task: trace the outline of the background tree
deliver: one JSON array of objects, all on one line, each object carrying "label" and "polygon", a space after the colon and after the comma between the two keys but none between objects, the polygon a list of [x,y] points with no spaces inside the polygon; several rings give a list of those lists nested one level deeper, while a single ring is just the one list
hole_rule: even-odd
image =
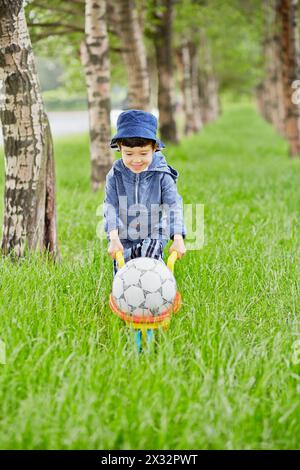
[{"label": "background tree", "polygon": [[276,0],[264,0],[263,8],[264,14],[264,22],[265,28],[262,40],[262,52],[264,60],[264,76],[261,82],[259,82],[256,88],[258,106],[261,113],[266,120],[274,125],[277,130],[281,135],[285,136],[285,115],[282,70],[282,65],[280,55],[279,30],[276,24]]},{"label": "background tree", "polygon": [[5,199],[3,233],[1,248],[4,255],[11,253],[19,257],[24,255],[26,248],[30,251],[46,250],[55,258],[59,257],[56,234],[55,181],[52,140],[49,123],[45,113],[30,40],[27,28],[22,0],[15,1],[1,0],[0,39],[1,79],[3,83],[3,91],[4,97],[1,108],[1,119],[4,142],[5,158]]},{"label": "background tree", "polygon": [[[28,14],[29,22],[37,50],[43,55],[48,55],[52,57],[59,57],[64,65],[66,87],[70,90],[79,92],[87,95],[87,102],[89,113],[89,129],[91,145],[91,186],[93,190],[97,190],[105,180],[105,176],[113,161],[113,155],[109,145],[111,130],[110,116],[111,108],[111,98],[110,85],[111,73],[106,12],[106,0],[87,1],[85,6],[85,2],[79,0],[73,3],[71,8],[58,0],[53,0],[50,5],[44,0],[31,0]],[[121,49],[112,41],[113,45],[111,49],[115,49],[115,54],[120,55]],[[121,77],[117,76],[118,82]]]},{"label": "background tree", "polygon": [[299,104],[294,103],[292,96],[295,90],[291,84],[300,78],[299,59],[299,46],[298,23],[298,0],[278,0],[276,6],[276,24],[278,25],[279,37],[279,47],[282,72],[281,76],[283,85],[283,97],[285,116],[285,133],[289,143],[289,154],[293,157],[300,155],[300,123]]},{"label": "background tree", "polygon": [[160,136],[163,141],[177,143],[178,140],[175,117],[175,112],[176,108],[175,101],[175,83],[173,73],[173,59],[172,30],[174,10],[174,0],[150,0],[148,7],[148,14],[149,20],[147,30],[148,36],[152,38],[155,50],[156,63],[158,78],[158,100],[159,120]]},{"label": "background tree", "polygon": [[82,41],[81,48],[82,61],[85,71],[88,98],[89,120],[89,124],[91,147],[91,180],[93,190],[97,190],[104,181],[113,161],[113,156],[109,144],[111,133],[110,113],[111,109],[110,100],[110,70],[108,37],[106,23],[106,0],[86,0],[85,19],[85,40]]},{"label": "background tree", "polygon": [[183,0],[183,2],[177,2],[175,8],[176,15],[174,24],[175,38],[175,43],[179,81],[181,85],[183,107],[185,126],[185,134],[190,134],[201,131],[202,125],[217,118],[219,114],[218,82],[216,76],[211,50],[210,42],[207,35],[209,30],[210,18],[210,11],[206,4],[207,2],[192,0]]},{"label": "background tree", "polygon": [[257,105],[260,112],[267,121],[273,124],[277,131],[289,141],[289,154],[293,157],[300,154],[300,125],[299,104],[293,101],[293,95],[295,91],[293,84],[297,87],[297,81],[299,78],[299,54],[298,21],[299,8],[298,1],[294,0],[265,0],[263,5],[264,19],[264,30],[262,44],[263,76],[256,88]]},{"label": "background tree", "polygon": [[176,49],[177,66],[180,76],[181,88],[183,99],[183,108],[185,120],[185,124],[184,133],[187,135],[197,132],[202,128],[202,119],[200,106],[199,79],[198,69],[197,52],[195,43],[191,42],[186,38],[182,38],[181,46]]},{"label": "background tree", "polygon": [[219,82],[215,71],[212,56],[211,46],[204,30],[200,30],[200,52],[202,60],[202,70],[199,77],[200,106],[202,110],[203,122],[207,123],[215,121],[219,115],[220,110]]},{"label": "background tree", "polygon": [[138,14],[138,11],[135,0],[118,0],[113,2],[109,0],[110,10],[110,17],[113,31],[119,36],[122,46],[122,57],[127,70],[128,88],[128,108],[133,108],[138,109],[149,110],[150,102],[150,89],[149,74],[147,64],[146,50],[144,44],[143,33]]},{"label": "background tree", "polygon": [[[198,132],[204,124],[216,119],[222,110],[220,96],[235,99],[247,95],[250,99],[256,95],[259,108],[264,115],[282,135],[287,135],[286,126],[291,134],[293,119],[286,120],[288,99],[284,98],[287,88],[283,86],[284,60],[287,65],[287,59],[282,54],[284,41],[281,32],[280,12],[277,7],[279,0],[254,0],[247,2],[240,0],[180,0],[119,0],[115,2],[108,0],[109,11],[108,30],[110,49],[112,87],[117,85],[126,91],[129,99],[137,88],[130,83],[141,66],[139,60],[143,57],[143,63],[147,62],[148,80],[150,87],[149,109],[159,108],[160,133],[163,140],[177,142],[178,138],[175,119],[180,123],[177,112],[181,108],[174,103],[182,101],[184,110],[185,133]],[[84,30],[84,1],[78,0],[72,3],[72,8],[58,0],[53,0],[49,6],[45,0],[31,0],[32,8],[29,12],[37,34],[34,35],[48,52],[52,50],[61,57],[65,64],[66,87],[84,90],[84,75],[79,65],[80,56],[79,52]],[[183,63],[175,70],[172,61],[183,44],[189,46],[184,48],[184,57],[189,66],[185,66],[185,80],[183,80]],[[134,40],[128,39],[137,37],[135,31],[139,31],[139,44],[143,44],[144,52],[137,53],[139,47],[135,47],[136,58],[133,65],[132,54]],[[119,107],[125,108],[135,106],[127,98]],[[122,6],[121,22],[115,5]],[[143,79],[138,80],[144,90]],[[138,94],[141,98],[144,93],[141,89]],[[142,103],[135,105],[143,108]],[[112,101],[116,95],[112,93]]]}]

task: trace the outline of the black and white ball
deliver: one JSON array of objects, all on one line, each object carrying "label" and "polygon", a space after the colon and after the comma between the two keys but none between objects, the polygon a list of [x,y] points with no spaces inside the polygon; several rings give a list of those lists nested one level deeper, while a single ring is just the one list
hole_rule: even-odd
[{"label": "black and white ball", "polygon": [[134,316],[156,316],[161,314],[172,306],[177,292],[176,281],[172,273],[163,261],[147,257],[139,257],[129,261],[115,274],[113,285],[112,294],[119,309],[126,314]]}]

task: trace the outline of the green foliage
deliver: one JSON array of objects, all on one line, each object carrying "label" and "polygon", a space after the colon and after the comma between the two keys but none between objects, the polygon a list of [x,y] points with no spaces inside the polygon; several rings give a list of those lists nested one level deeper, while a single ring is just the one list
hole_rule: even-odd
[{"label": "green foliage", "polygon": [[[84,37],[84,2],[80,3],[76,3],[69,6],[58,0],[51,2],[51,6],[46,0],[31,0],[26,10],[25,9],[31,38],[35,54],[40,57],[58,59],[63,66],[63,73],[60,81],[70,95],[74,93],[84,94],[86,89],[84,72],[80,60],[80,44]],[[111,80],[112,88],[114,85],[123,86],[127,84],[127,75],[119,52],[114,52],[113,49],[122,47],[119,40],[114,34],[109,34],[111,69]],[[33,26],[37,24],[42,26]]]},{"label": "green foliage", "polygon": [[41,85],[43,91],[47,90],[51,90],[60,86],[62,79],[62,74],[63,70],[59,61],[48,58],[42,57],[36,57],[37,71]]},{"label": "green foliage", "polygon": [[205,70],[206,64],[200,34],[201,29],[206,35],[211,53],[213,68],[218,78],[221,90],[233,90],[237,93],[250,93],[262,74],[261,51],[261,43],[263,32],[263,13],[261,3],[255,1],[248,4],[239,0],[212,0],[208,2],[193,0],[184,0],[176,3],[174,26],[175,38],[175,46],[179,46],[185,37],[197,44],[199,50],[200,70]]},{"label": "green foliage", "polygon": [[300,160],[292,161],[287,158],[287,145],[256,113],[251,104],[226,104],[224,114],[216,123],[208,125],[201,134],[184,139],[178,147],[167,147],[164,152],[170,164],[180,171],[179,188],[185,203],[205,203],[205,245],[201,251],[191,251],[174,267],[179,288],[183,296],[183,308],[173,319],[169,332],[159,334],[157,352],[149,351],[138,358],[132,332],[108,310],[108,299],[112,282],[112,264],[96,237],[96,228],[99,221],[96,210],[103,198],[103,192],[91,193],[89,181],[89,153],[87,135],[56,140],[58,235],[63,262],[55,267],[36,256],[14,264],[3,258],[0,263],[0,289],[1,339],[6,343],[7,365],[0,365],[1,408],[0,447],[14,449],[198,449],[299,449],[300,418],[299,399],[300,370],[292,363],[293,343],[299,336],[299,245],[299,193]]},{"label": "green foliage", "polygon": [[60,81],[69,93],[77,92],[80,93],[85,93],[85,80],[83,71],[80,62],[79,50],[80,44],[84,34],[84,4],[75,3],[70,6],[70,4],[57,0],[51,1],[51,4],[45,0],[31,0],[25,9],[27,21],[34,51],[37,56],[56,59],[58,58],[63,67],[63,73]]},{"label": "green foliage", "polygon": [[[218,77],[221,91],[232,89],[237,93],[250,93],[263,74],[263,59],[261,51],[261,43],[263,35],[263,18],[262,3],[256,0],[247,3],[241,0],[210,0],[209,2],[200,0],[184,0],[174,2],[174,47],[178,47],[184,37],[194,41],[199,47],[200,70],[205,69],[206,65],[201,49],[200,30],[204,31],[208,39],[211,50],[214,69]],[[44,0],[31,0],[25,9],[29,25],[29,29],[36,55],[43,57],[59,58],[64,70],[60,81],[70,94],[74,93],[85,94],[85,79],[80,60],[79,51],[80,43],[84,36],[84,3],[76,3],[71,6],[59,0],[55,0],[50,4]],[[159,34],[159,21],[165,7],[163,1],[154,1],[136,0],[139,15],[143,20],[145,35],[145,43],[150,64],[152,68],[155,55],[152,42],[153,34]],[[127,74],[119,49],[123,46],[116,35],[109,32],[111,69],[111,84],[127,87]],[[38,23],[45,26],[32,26]]]}]

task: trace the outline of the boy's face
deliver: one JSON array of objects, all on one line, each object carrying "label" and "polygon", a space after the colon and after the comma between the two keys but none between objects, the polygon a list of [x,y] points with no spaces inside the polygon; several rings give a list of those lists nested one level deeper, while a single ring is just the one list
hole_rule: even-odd
[{"label": "boy's face", "polygon": [[152,161],[154,150],[151,144],[143,147],[128,147],[121,144],[121,153],[124,165],[128,168],[135,173],[139,173],[143,171]]}]

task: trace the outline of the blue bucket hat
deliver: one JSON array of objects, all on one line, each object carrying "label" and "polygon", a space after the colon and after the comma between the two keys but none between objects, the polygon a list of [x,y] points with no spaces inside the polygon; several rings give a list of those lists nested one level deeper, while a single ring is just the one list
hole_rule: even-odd
[{"label": "blue bucket hat", "polygon": [[165,147],[162,141],[156,137],[157,127],[157,121],[156,117],[152,114],[148,112],[141,110],[134,109],[130,109],[122,112],[118,117],[117,122],[117,132],[111,140],[110,147],[113,148],[118,148],[117,140],[121,138],[138,137],[154,140],[158,145],[159,149]]}]

